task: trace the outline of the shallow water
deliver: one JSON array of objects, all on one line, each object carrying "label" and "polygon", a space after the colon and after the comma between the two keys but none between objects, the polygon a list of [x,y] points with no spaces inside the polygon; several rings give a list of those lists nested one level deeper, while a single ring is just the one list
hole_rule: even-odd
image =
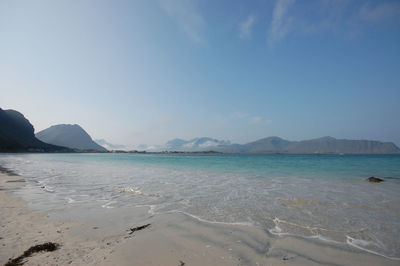
[{"label": "shallow water", "polygon": [[129,219],[126,208],[137,206],[148,206],[149,213],[184,212],[199,219],[213,222],[238,223],[259,226],[276,235],[296,235],[342,243],[395,259],[400,257],[400,179],[387,179],[384,183],[374,184],[363,181],[368,176],[387,177],[400,177],[400,155],[235,155],[213,154],[207,155],[135,154],[0,154],[0,165],[16,172],[26,179],[26,187],[16,192],[29,202],[31,207],[78,219],[101,219],[112,213],[108,218],[120,224]]}]

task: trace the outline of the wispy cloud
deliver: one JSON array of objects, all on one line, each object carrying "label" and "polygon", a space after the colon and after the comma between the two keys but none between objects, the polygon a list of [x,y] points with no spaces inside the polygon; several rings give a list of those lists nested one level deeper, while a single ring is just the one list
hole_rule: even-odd
[{"label": "wispy cloud", "polygon": [[[366,1],[360,5],[352,1],[342,0],[328,0],[312,2],[304,2],[292,0],[276,0],[272,13],[272,19],[268,29],[267,42],[271,48],[290,34],[297,34],[306,35],[329,31],[337,33],[348,34],[360,33],[370,26],[366,23],[373,23],[377,24],[384,21],[395,20],[400,21],[400,1]],[[297,8],[292,8],[295,4]]]},{"label": "wispy cloud", "polygon": [[290,29],[293,19],[292,17],[288,15],[288,11],[290,7],[294,4],[295,0],[277,0],[273,12],[272,19],[269,30],[268,35],[268,45],[272,46],[281,39],[286,36]]},{"label": "wispy cloud", "polygon": [[369,3],[365,3],[361,8],[359,12],[359,17],[364,20],[371,21],[376,21],[390,19],[395,17],[399,18],[400,16],[400,3],[398,0],[397,2],[393,2],[381,3],[377,5],[373,6]]},{"label": "wispy cloud", "polygon": [[197,9],[193,1],[189,0],[160,0],[160,5],[163,10],[171,17],[191,40],[197,43],[201,43],[204,42],[204,36],[205,20]]},{"label": "wispy cloud", "polygon": [[250,37],[253,25],[254,25],[256,19],[254,15],[252,14],[250,14],[246,20],[239,24],[239,38],[244,39],[246,39]]}]

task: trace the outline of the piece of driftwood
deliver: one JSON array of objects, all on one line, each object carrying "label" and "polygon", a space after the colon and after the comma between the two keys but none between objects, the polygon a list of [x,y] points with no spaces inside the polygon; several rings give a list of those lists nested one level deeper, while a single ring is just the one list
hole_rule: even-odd
[{"label": "piece of driftwood", "polygon": [[47,243],[36,245],[31,247],[18,257],[14,259],[11,259],[10,257],[9,261],[3,266],[13,266],[22,265],[26,262],[23,260],[27,257],[31,256],[34,252],[35,253],[43,251],[47,251],[49,252],[54,251],[58,249],[60,245],[56,243],[48,242]]},{"label": "piece of driftwood", "polygon": [[144,224],[146,225],[139,226],[132,228],[130,228],[130,231],[132,231],[128,234],[132,234],[137,231],[142,230],[150,226],[152,224]]}]

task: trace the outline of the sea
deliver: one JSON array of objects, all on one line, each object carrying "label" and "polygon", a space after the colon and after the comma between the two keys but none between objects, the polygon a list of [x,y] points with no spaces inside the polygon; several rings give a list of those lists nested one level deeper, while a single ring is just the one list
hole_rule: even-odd
[{"label": "sea", "polygon": [[[166,213],[184,213],[205,222],[235,224],[260,227],[275,237],[293,236],[320,240],[350,246],[391,259],[400,260],[400,155],[328,155],[324,154],[300,155],[276,154],[261,155],[229,154],[167,154],[69,153],[63,154],[0,154],[0,165],[20,175],[26,185],[14,192],[27,201],[32,209],[46,212],[56,217],[84,219],[109,219],[116,223],[123,224],[129,221],[129,208],[145,207],[150,215]],[[364,180],[371,176],[383,178],[385,182],[371,183]]]}]

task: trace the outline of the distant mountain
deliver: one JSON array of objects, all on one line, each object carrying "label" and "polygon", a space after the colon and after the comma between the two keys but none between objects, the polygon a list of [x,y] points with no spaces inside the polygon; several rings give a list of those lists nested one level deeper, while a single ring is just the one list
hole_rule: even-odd
[{"label": "distant mountain", "polygon": [[43,142],[36,138],[34,134],[34,128],[26,118],[22,114],[17,111],[13,110],[2,110],[0,107],[0,152],[24,152],[31,151],[62,152],[70,151],[70,149],[49,144]]},{"label": "distant mountain", "polygon": [[167,142],[164,148],[165,150],[172,151],[202,151],[209,150],[214,147],[222,145],[229,145],[230,143],[229,141],[221,140],[214,139],[206,137],[201,137],[203,138],[195,138],[190,140],[176,139]]},{"label": "distant mountain", "polygon": [[277,137],[268,137],[256,141],[241,145],[242,144],[223,145],[217,146],[214,150],[227,153],[335,153],[358,154],[387,154],[400,153],[400,149],[396,145],[391,142],[384,142],[368,140],[358,140],[336,139],[332,137],[324,137],[310,140],[298,141],[290,141]]},{"label": "distant mountain", "polygon": [[95,141],[95,142],[108,150],[124,149],[128,148],[125,145],[113,144],[103,139],[97,139],[93,141]]},{"label": "distant mountain", "polygon": [[83,128],[76,124],[72,125],[68,124],[62,124],[58,125],[55,125],[48,128],[37,133],[36,137],[41,140],[48,143],[68,147],[74,149],[85,150],[106,151],[108,150],[94,142],[88,134]]}]

